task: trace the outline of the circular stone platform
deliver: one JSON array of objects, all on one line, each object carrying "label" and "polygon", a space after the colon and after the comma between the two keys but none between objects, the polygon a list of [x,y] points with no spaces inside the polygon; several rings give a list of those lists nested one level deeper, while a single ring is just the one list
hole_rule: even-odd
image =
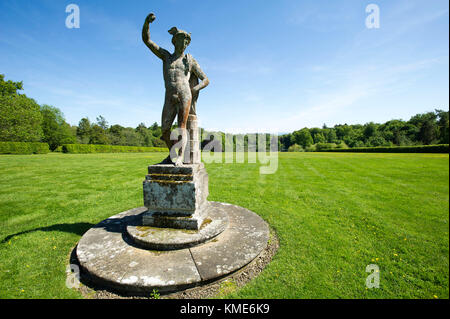
[{"label": "circular stone platform", "polygon": [[207,218],[205,218],[199,230],[189,230],[169,228],[162,228],[146,226],[140,226],[128,225],[126,228],[127,233],[135,243],[144,248],[158,250],[170,250],[187,248],[195,246],[212,239],[221,233],[226,229],[228,222],[228,216],[224,210],[216,209],[214,210],[209,210]]},{"label": "circular stone platform", "polygon": [[141,246],[132,239],[129,234],[133,229],[138,230],[137,226],[140,226],[141,214],[147,210],[144,206],[120,213],[101,222],[86,232],[77,245],[76,254],[82,270],[88,274],[91,280],[95,283],[125,292],[138,293],[149,293],[156,289],[160,292],[167,292],[180,290],[210,282],[236,271],[248,264],[261,253],[267,244],[269,236],[269,229],[267,224],[256,214],[244,208],[226,203],[210,202],[211,211],[207,216],[228,216],[228,223],[225,229],[213,239],[193,247],[174,250],[150,250]]}]

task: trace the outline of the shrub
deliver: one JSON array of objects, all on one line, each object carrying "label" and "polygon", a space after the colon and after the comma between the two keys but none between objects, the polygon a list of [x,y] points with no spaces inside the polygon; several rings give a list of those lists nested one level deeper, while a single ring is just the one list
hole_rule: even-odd
[{"label": "shrub", "polygon": [[341,141],[340,143],[336,144],[336,148],[339,149],[347,149],[349,148],[347,144],[345,142]]},{"label": "shrub", "polygon": [[0,142],[0,154],[44,154],[50,152],[48,143],[30,142]]},{"label": "shrub", "polygon": [[316,150],[316,146],[315,144],[313,145],[307,146],[305,149],[306,152],[315,152]]},{"label": "shrub", "polygon": [[111,153],[134,152],[168,152],[168,148],[154,147],[127,146],[111,145],[106,145],[84,144],[63,144],[62,147],[62,152],[65,153]]},{"label": "shrub", "polygon": [[288,152],[304,152],[304,150],[301,146],[297,144],[295,144],[291,145],[288,149]]},{"label": "shrub", "polygon": [[337,145],[334,143],[317,143],[316,146],[316,151],[323,151],[336,148]]},{"label": "shrub", "polygon": [[364,152],[369,153],[373,152],[378,153],[449,153],[449,144],[440,144],[436,145],[430,145],[408,146],[384,147],[362,147],[358,148],[338,149],[327,150],[325,151],[346,152]]}]

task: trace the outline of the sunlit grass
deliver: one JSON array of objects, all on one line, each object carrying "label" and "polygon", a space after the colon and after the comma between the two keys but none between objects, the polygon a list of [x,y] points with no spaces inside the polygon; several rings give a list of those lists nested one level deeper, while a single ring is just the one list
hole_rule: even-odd
[{"label": "sunlit grass", "polygon": [[[270,175],[259,175],[259,164],[207,164],[210,186],[210,200],[227,202],[245,207],[259,214],[277,231],[281,247],[274,259],[259,277],[246,286],[228,296],[240,298],[436,298],[448,298],[449,266],[449,158],[447,154],[280,153],[277,173]],[[146,167],[161,160],[166,154],[148,153],[144,154],[90,154],[86,155],[54,154],[22,156],[0,155],[0,298],[81,298],[77,291],[66,288],[66,266],[70,252],[85,231],[103,219],[122,211],[142,205],[142,182],[146,173]],[[377,264],[380,268],[380,289],[366,289],[365,280],[368,275],[365,271],[367,264]]]}]

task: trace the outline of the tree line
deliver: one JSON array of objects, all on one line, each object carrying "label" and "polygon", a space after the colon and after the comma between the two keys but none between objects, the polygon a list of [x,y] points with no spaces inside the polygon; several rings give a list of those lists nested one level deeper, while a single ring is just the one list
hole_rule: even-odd
[{"label": "tree line", "polygon": [[[52,151],[64,144],[90,144],[159,147],[165,147],[165,143],[161,139],[161,128],[156,122],[147,128],[143,122],[135,128],[118,125],[109,125],[106,119],[100,115],[92,122],[86,117],[81,119],[77,125],[71,125],[67,123],[61,110],[56,107],[44,104],[40,105],[33,99],[19,93],[23,88],[23,83],[4,79],[4,75],[0,75],[0,141],[25,142],[47,142]],[[392,120],[381,124],[372,122],[364,124],[343,125],[339,124],[329,128],[324,124],[322,128],[304,128],[278,137],[278,150],[283,151],[313,151],[321,147],[334,148],[427,145],[449,143],[449,112],[437,109],[435,111],[415,115],[407,121],[399,120]],[[216,151],[230,149],[226,143],[243,143],[246,149],[248,144],[248,136],[226,134],[222,132],[210,132],[223,140],[217,143]],[[266,146],[268,151],[270,135],[266,134]],[[204,139],[201,144],[203,148],[209,141]],[[201,137],[205,133],[202,128]]]},{"label": "tree line", "polygon": [[6,81],[4,75],[0,75],[0,141],[23,142],[41,142],[48,143],[52,151],[64,144],[92,144],[157,147],[166,147],[161,138],[161,129],[156,122],[148,128],[143,122],[134,128],[117,125],[109,126],[105,118],[101,115],[97,117],[95,122],[91,122],[87,117],[80,120],[78,124],[73,126],[67,123],[61,110],[56,107],[44,104],[40,105],[33,99],[28,97],[24,94],[19,93],[23,88],[23,82]]},{"label": "tree line", "polygon": [[428,112],[412,116],[408,121],[398,120],[391,120],[381,124],[370,122],[363,125],[359,124],[350,125],[346,124],[340,124],[333,127],[328,127],[324,124],[322,128],[305,128],[280,136],[281,151],[307,150],[324,145],[330,148],[379,147],[428,145],[437,144],[449,144],[449,111],[436,109],[434,112]]}]

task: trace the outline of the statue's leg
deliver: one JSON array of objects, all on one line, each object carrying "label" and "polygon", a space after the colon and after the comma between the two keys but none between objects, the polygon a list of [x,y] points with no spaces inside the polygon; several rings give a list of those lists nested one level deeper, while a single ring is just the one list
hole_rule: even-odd
[{"label": "statue's leg", "polygon": [[[163,108],[161,124],[162,134],[162,139],[166,144],[170,151],[175,142],[170,139],[171,129],[173,123],[177,114],[177,108],[176,104],[172,100],[170,95],[166,93],[164,106]],[[168,163],[172,163],[169,155],[162,163],[164,164]]]},{"label": "statue's leg", "polygon": [[190,110],[191,104],[191,95],[189,94],[190,95],[180,97],[180,105],[178,111],[178,126],[182,131],[182,144],[180,149],[179,156],[175,164],[176,165],[181,165],[183,162],[184,152],[186,148],[187,142],[188,144],[187,127],[187,122]]}]

